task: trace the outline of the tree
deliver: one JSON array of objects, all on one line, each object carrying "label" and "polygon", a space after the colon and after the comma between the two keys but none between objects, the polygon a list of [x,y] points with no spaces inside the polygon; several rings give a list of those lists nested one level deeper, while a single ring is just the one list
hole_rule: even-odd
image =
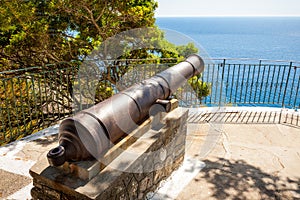
[{"label": "tree", "polygon": [[[7,134],[12,127],[15,132],[28,134],[33,131],[43,128],[56,121],[88,106],[82,103],[82,98],[93,98],[88,104],[102,101],[113,95],[120,78],[137,64],[157,62],[157,64],[170,62],[170,60],[160,60],[156,58],[171,58],[175,59],[168,66],[175,64],[189,54],[198,51],[193,44],[177,46],[167,41],[164,37],[164,33],[155,26],[154,12],[158,5],[155,0],[114,0],[110,1],[102,0],[0,0],[0,71],[16,70],[0,73],[0,114],[3,118],[0,122],[0,131],[4,132],[4,141],[9,137],[13,140],[19,137]],[[92,55],[95,50],[102,47],[105,55],[108,48],[111,52],[115,47],[107,45],[105,41],[109,41],[111,37],[126,31],[146,27],[154,27],[145,37],[132,39],[136,35],[129,35],[130,40],[123,44],[121,40],[118,44],[124,45],[125,51],[117,57],[110,56],[117,59],[126,59],[126,61],[110,61],[98,76],[98,81],[92,82],[87,78],[83,79],[79,82],[75,77],[78,73],[78,67],[83,65],[87,57]],[[78,87],[94,88],[95,92],[91,94],[85,93],[75,93]],[[147,48],[130,49],[131,46],[148,43]],[[194,89],[203,90],[199,85],[204,85],[200,82],[193,82]],[[131,59],[145,59],[152,58],[157,61],[145,61],[141,60],[129,61]],[[30,67],[27,71],[18,70]],[[109,54],[102,57],[109,58]],[[23,125],[17,124],[21,120]],[[207,94],[204,92],[196,94]],[[16,94],[14,90],[19,90]],[[154,73],[149,71],[150,75]],[[85,81],[85,85],[81,84]]]},{"label": "tree", "polygon": [[22,68],[30,66],[42,66],[52,63],[63,62],[81,59],[89,53],[102,42],[108,38],[120,32],[134,28],[142,27],[153,26],[155,21],[154,14],[157,4],[154,0],[114,0],[110,1],[96,0],[83,0],[79,1],[71,0],[0,0],[0,42],[1,46],[0,55],[1,59],[0,64],[1,69],[13,69]]},{"label": "tree", "polygon": [[[110,1],[94,0],[83,0],[79,1],[71,0],[0,0],[0,71],[15,70],[0,73],[0,133],[1,141],[16,140],[22,134],[29,134],[46,126],[64,117],[72,114],[75,110],[80,109],[76,105],[82,106],[77,101],[73,92],[76,84],[75,76],[81,61],[93,50],[108,38],[118,33],[129,29],[154,25],[154,13],[157,3],[153,0],[114,0]],[[99,83],[99,91],[105,99],[113,94],[109,86]],[[30,68],[25,71],[17,69]],[[75,106],[72,105],[74,99]]]}]

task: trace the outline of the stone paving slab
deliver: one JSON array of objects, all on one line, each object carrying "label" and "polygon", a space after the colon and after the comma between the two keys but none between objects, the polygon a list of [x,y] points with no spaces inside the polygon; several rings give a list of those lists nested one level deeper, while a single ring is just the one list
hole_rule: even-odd
[{"label": "stone paving slab", "polygon": [[1,176],[0,183],[1,186],[0,191],[0,197],[7,197],[15,193],[26,186],[30,184],[32,180],[29,177],[16,174],[0,169],[0,178]]},{"label": "stone paving slab", "polygon": [[186,153],[194,160],[198,160],[203,162],[205,166],[181,191],[179,195],[175,199],[278,199],[300,199],[300,129],[283,125],[259,124],[221,124],[205,123],[207,124],[190,124],[188,127],[190,134],[187,139],[189,146]]},{"label": "stone paving slab", "polygon": [[299,111],[291,109],[276,108],[266,107],[206,107],[204,108],[190,108],[189,123],[203,123],[212,122],[216,123],[239,124],[283,124],[298,127],[300,126],[300,115]]},{"label": "stone paving slab", "polygon": [[[300,199],[300,130],[299,126],[300,122],[299,112],[292,110],[268,108],[228,108],[212,108],[190,109],[186,154],[189,160],[193,161],[188,168],[184,165],[179,177],[176,173],[165,183],[163,183],[151,200],[174,199],[243,199]],[[188,184],[184,184],[186,179],[190,180]],[[174,187],[169,187],[172,182]],[[178,185],[185,186],[179,188]],[[200,165],[204,168],[199,169]]]},{"label": "stone paving slab", "polygon": [[29,170],[36,162],[44,157],[49,150],[51,148],[57,145],[57,141],[58,125],[57,125],[41,131],[36,134],[2,147],[0,147],[0,199],[18,199],[22,200],[27,199],[31,199],[30,191],[32,187],[32,179],[29,174]]},{"label": "stone paving slab", "polygon": [[[149,195],[149,199],[273,199],[300,199],[300,144],[299,113],[295,111],[288,111],[283,113],[281,109],[261,108],[259,112],[253,108],[234,108],[226,109],[204,108],[200,110],[190,110],[187,141],[186,158],[182,166],[169,180],[164,183],[156,193]],[[58,126],[54,126],[27,138],[0,148],[0,199],[31,199],[30,192],[32,187],[31,178],[28,171],[39,159],[44,158],[49,149],[57,145],[57,138]],[[281,113],[287,123],[276,124]],[[218,111],[218,115],[212,113]]]}]

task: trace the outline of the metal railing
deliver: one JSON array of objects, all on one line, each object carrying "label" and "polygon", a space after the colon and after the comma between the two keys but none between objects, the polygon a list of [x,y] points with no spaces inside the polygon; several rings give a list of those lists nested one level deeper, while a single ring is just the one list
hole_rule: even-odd
[{"label": "metal railing", "polygon": [[[82,71],[77,63],[62,63],[41,67],[35,67],[11,71],[0,72],[0,145],[23,137],[45,128],[72,114],[90,106],[135,83],[143,80],[177,63],[177,59],[150,59],[146,60],[123,60],[105,61],[89,66]],[[177,91],[174,96],[180,100],[180,105],[184,107],[219,106],[254,106],[283,107],[297,110],[300,106],[300,63],[291,62],[259,60],[255,61],[246,59],[212,59],[207,61],[203,74],[196,79],[196,88],[189,82]]]},{"label": "metal railing", "polygon": [[195,96],[192,91],[186,92],[179,96],[184,100],[180,103],[184,106],[193,107],[199,107],[199,105],[210,106],[256,106],[279,107],[283,107],[298,110],[300,107],[300,63],[294,62],[259,60],[254,63],[254,61],[249,59],[213,59],[211,63],[206,65],[206,67],[200,79],[202,83],[209,83],[210,87],[210,95],[204,98],[200,99]]},{"label": "metal railing", "polygon": [[16,140],[45,128],[55,123],[59,120],[67,116],[71,115],[73,110],[72,99],[69,91],[72,90],[72,86],[74,81],[74,76],[78,70],[78,65],[70,65],[70,63],[62,63],[58,64],[41,67],[35,67],[17,70],[6,71],[0,72],[0,145]]},{"label": "metal railing", "polygon": [[[0,145],[19,139],[36,132],[58,122],[60,120],[72,115],[81,110],[89,107],[107,98],[127,86],[143,79],[140,78],[152,76],[164,67],[165,68],[170,66],[177,62],[177,59],[152,59],[142,60],[136,59],[134,60],[117,60],[101,61],[101,64],[94,62],[81,65],[77,63],[59,63],[51,65],[14,70],[0,72]],[[120,83],[123,75],[130,74],[131,71],[137,72],[131,75],[131,80],[122,86]],[[141,70],[131,70],[135,67]]]}]

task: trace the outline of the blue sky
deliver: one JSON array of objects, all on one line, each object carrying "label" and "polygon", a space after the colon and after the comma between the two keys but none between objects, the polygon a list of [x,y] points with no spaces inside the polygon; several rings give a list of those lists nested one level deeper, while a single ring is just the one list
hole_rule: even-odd
[{"label": "blue sky", "polygon": [[177,16],[300,16],[300,0],[157,0],[159,5],[156,13],[156,17]]}]

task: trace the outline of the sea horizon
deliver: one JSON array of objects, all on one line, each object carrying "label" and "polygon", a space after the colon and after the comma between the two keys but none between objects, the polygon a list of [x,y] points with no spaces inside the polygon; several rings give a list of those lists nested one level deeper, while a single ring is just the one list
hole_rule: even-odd
[{"label": "sea horizon", "polygon": [[[209,56],[213,58],[246,58],[255,59],[278,60],[282,60],[300,62],[300,16],[171,16],[161,16],[156,18],[156,24],[159,28],[176,31],[190,38],[209,54]],[[170,41],[176,44],[176,42]]]}]

